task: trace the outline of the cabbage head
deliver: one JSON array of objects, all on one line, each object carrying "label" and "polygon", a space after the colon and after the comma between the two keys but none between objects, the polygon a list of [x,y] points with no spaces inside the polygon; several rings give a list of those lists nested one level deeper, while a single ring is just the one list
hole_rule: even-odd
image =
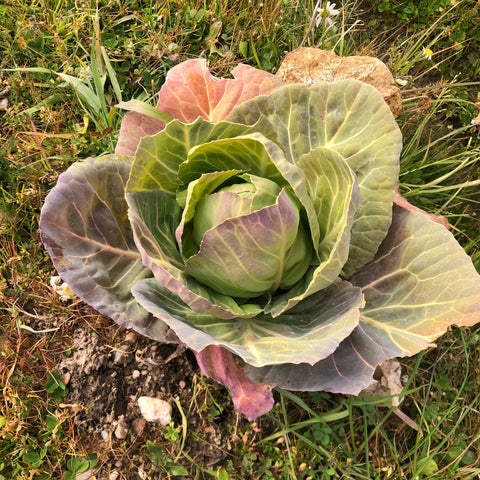
[{"label": "cabbage head", "polygon": [[471,325],[480,319],[480,279],[471,261],[449,231],[424,213],[397,205],[395,198],[402,141],[400,130],[380,93],[372,86],[352,79],[308,85],[284,85],[277,77],[241,64],[233,71],[234,79],[214,79],[203,60],[191,60],[172,68],[160,93],[157,113],[145,115],[137,104],[124,118],[115,154],[78,161],[62,174],[46,199],[40,219],[41,238],[63,280],[81,299],[120,324],[162,342],[184,343],[195,352],[202,371],[229,387],[236,407],[251,420],[271,409],[273,385],[292,390],[322,390],[355,395],[370,384],[375,367],[388,358],[409,356],[427,348],[451,325]]}]

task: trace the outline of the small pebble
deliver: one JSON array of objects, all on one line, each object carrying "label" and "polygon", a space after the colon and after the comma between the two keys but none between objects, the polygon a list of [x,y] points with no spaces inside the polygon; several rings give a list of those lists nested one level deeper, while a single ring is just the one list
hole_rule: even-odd
[{"label": "small pebble", "polygon": [[132,428],[133,432],[137,435],[141,435],[143,432],[146,426],[146,421],[143,417],[139,417],[132,421]]},{"label": "small pebble", "polygon": [[132,331],[131,331],[127,333],[125,337],[125,341],[130,343],[134,343],[137,337],[136,333]]},{"label": "small pebble", "polygon": [[160,423],[163,427],[169,424],[171,420],[172,407],[169,402],[163,400],[158,398],[142,396],[138,398],[138,402],[142,415],[147,421],[151,422]]},{"label": "small pebble", "polygon": [[128,425],[124,417],[124,415],[121,415],[118,420],[118,422],[116,428],[114,432],[116,438],[119,439],[125,439],[127,435],[128,431]]},{"label": "small pebble", "polygon": [[68,385],[70,381],[71,377],[71,374],[69,372],[65,372],[61,377],[60,380],[65,384],[63,385]]},{"label": "small pebble", "polygon": [[133,370],[132,373],[132,378],[135,379],[139,378],[140,376],[140,371],[138,370]]}]

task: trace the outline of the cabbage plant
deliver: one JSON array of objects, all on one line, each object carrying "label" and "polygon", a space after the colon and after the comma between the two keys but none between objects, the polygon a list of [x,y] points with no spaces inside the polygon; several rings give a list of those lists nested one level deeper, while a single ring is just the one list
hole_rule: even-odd
[{"label": "cabbage plant", "polygon": [[123,121],[115,153],[75,163],[63,173],[45,201],[40,220],[41,238],[62,278],[80,298],[121,325],[163,342],[184,343],[195,352],[202,371],[230,388],[235,407],[251,420],[273,407],[272,386],[293,390],[337,392],[356,395],[371,383],[375,367],[388,358],[409,356],[427,348],[452,325],[471,325],[480,320],[480,279],[469,257],[446,228],[423,213],[395,203],[402,139],[401,132],[381,95],[373,86],[352,79],[308,85],[284,85],[277,77],[245,65],[235,68],[232,79],[216,79],[209,73],[204,60],[190,60],[172,68],[160,92],[157,110],[133,103]]}]

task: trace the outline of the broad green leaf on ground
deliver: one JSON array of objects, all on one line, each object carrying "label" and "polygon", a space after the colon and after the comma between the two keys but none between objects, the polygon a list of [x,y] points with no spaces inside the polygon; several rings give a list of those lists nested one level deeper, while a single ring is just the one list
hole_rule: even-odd
[{"label": "broad green leaf on ground", "polygon": [[364,305],[364,299],[359,288],[353,286],[348,282],[339,280],[330,287],[307,298],[303,302],[284,314],[274,319],[270,316],[260,314],[253,318],[220,319],[210,315],[196,315],[177,297],[153,279],[145,279],[137,282],[132,289],[133,294],[140,304],[155,316],[168,324],[183,342],[193,350],[198,352],[211,345],[219,345],[238,355],[247,363],[256,366],[280,364],[293,359],[299,363],[315,364],[335,351],[341,341],[350,334],[357,325],[361,309]]},{"label": "broad green leaf on ground", "polygon": [[448,230],[423,214],[394,206],[392,225],[374,260],[351,279],[352,283],[361,288],[366,300],[365,308],[361,312],[359,325],[331,356],[313,366],[288,364],[258,369],[247,367],[246,372],[253,380],[294,390],[326,390],[342,393],[357,394],[372,382],[372,376],[376,365],[389,358],[413,355],[426,348],[434,346],[432,342],[446,331],[451,325],[468,326],[478,322],[478,307],[480,303],[480,279],[470,259]]},{"label": "broad green leaf on ground", "polygon": [[255,130],[283,147],[289,161],[297,165],[302,156],[317,147],[324,146],[341,154],[356,175],[360,189],[360,202],[353,224],[349,259],[344,268],[344,275],[348,277],[373,258],[390,225],[392,203],[399,172],[399,157],[402,145],[401,133],[388,107],[377,89],[365,83],[350,79],[333,82],[323,82],[309,88],[299,85],[289,85],[278,88],[269,95],[257,97],[238,106],[227,116],[225,120],[254,126]]},{"label": "broad green leaf on ground", "polygon": [[480,278],[474,267],[470,258],[448,230],[425,215],[395,206],[391,230],[378,252],[374,262],[368,265],[352,278],[352,283],[362,288],[368,304],[362,313],[362,327],[371,338],[379,341],[389,357],[412,355],[429,346],[452,325],[467,326],[479,322],[478,311],[480,303]]},{"label": "broad green leaf on ground", "polygon": [[184,122],[192,122],[199,117],[214,122],[220,122],[237,105],[259,95],[266,95],[285,83],[278,77],[242,63],[232,70],[233,79],[221,79],[213,77],[209,70],[205,59],[194,59],[182,63],[174,67],[168,72],[165,83],[161,88],[157,108],[163,112]]},{"label": "broad green leaf on ground", "polygon": [[151,272],[142,263],[140,254],[135,245],[127,213],[127,204],[124,197],[124,191],[131,165],[131,158],[113,155],[76,163],[60,176],[57,184],[47,197],[41,213],[40,224],[41,238],[61,277],[79,297],[102,313],[111,317],[119,324],[136,330],[143,334],[167,340],[171,337],[165,324],[155,319],[137,303],[131,294],[130,288],[136,280],[153,276]]},{"label": "broad green leaf on ground", "polygon": [[208,376],[221,383],[229,389],[236,409],[247,417],[250,422],[256,418],[271,410],[274,403],[273,395],[270,387],[251,381],[235,361],[231,353],[223,348],[218,346],[209,346],[200,352],[195,352],[198,364],[201,370],[202,374]]}]

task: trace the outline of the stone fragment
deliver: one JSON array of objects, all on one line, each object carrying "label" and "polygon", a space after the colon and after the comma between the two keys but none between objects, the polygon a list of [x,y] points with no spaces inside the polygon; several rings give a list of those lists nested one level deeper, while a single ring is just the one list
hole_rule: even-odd
[{"label": "stone fragment", "polygon": [[133,432],[137,435],[141,435],[145,429],[146,425],[146,420],[142,417],[138,417],[132,421],[132,428]]},{"label": "stone fragment", "polygon": [[149,422],[160,423],[163,427],[169,424],[171,420],[172,407],[170,403],[162,399],[144,396],[140,396],[138,400],[139,407],[143,417]]},{"label": "stone fragment", "polygon": [[401,94],[399,88],[395,86],[395,80],[385,64],[376,58],[365,56],[356,56],[340,57],[333,52],[309,47],[300,47],[286,55],[276,75],[287,83],[300,83],[313,86],[316,82],[325,81],[330,82],[336,80],[351,78],[359,80],[372,85],[380,91],[395,117],[400,114],[402,106]]},{"label": "stone fragment", "polygon": [[121,415],[118,419],[118,421],[115,429],[114,434],[117,439],[125,439],[127,435],[128,431],[128,425],[126,420],[125,419],[124,415]]}]

